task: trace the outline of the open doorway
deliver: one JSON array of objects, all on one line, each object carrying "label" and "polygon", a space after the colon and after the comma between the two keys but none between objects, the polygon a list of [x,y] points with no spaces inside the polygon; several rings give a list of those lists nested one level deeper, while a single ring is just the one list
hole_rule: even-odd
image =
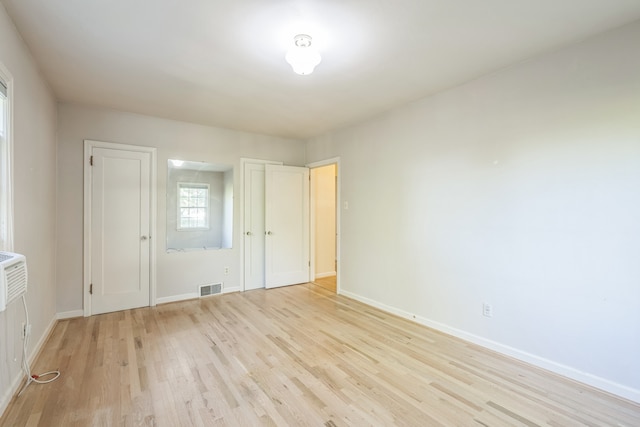
[{"label": "open doorway", "polygon": [[338,163],[330,163],[310,168],[311,193],[311,251],[312,261],[311,278],[312,282],[321,287],[332,292],[337,292],[338,288],[338,220],[337,216],[338,196]]}]

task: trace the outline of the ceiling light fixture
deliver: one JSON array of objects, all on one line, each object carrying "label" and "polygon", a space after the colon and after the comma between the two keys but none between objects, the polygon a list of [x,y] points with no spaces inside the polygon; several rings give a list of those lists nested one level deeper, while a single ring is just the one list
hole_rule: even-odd
[{"label": "ceiling light fixture", "polygon": [[183,165],[184,161],[182,160],[170,159],[172,160],[170,160],[175,167],[179,167]]},{"label": "ceiling light fixture", "polygon": [[312,40],[311,36],[304,34],[299,34],[294,37],[294,46],[287,53],[285,57],[286,61],[292,66],[294,72],[301,75],[307,75],[312,73],[314,69],[321,61],[321,56],[311,45]]}]

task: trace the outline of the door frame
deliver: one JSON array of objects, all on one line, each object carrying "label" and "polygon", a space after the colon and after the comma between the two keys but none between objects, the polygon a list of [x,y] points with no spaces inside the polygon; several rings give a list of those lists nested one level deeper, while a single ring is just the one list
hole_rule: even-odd
[{"label": "door frame", "polygon": [[115,143],[92,140],[84,140],[84,202],[83,235],[83,306],[84,318],[92,315],[90,294],[89,293],[91,281],[91,214],[92,178],[90,162],[93,148],[99,148],[139,152],[149,153],[151,157],[150,162],[150,215],[149,222],[150,228],[149,265],[149,306],[156,306],[156,249],[155,238],[157,234],[156,220],[157,210],[157,185],[156,148]]},{"label": "door frame", "polygon": [[[305,165],[307,168],[312,169],[335,164],[337,169],[336,198],[336,273],[336,293],[341,294],[341,205],[341,181],[342,171],[340,163],[340,156],[328,159],[310,163]],[[316,221],[314,209],[310,209],[310,260],[311,264],[310,269],[310,280],[315,279],[315,273],[316,269],[315,262],[315,231]],[[316,202],[311,195],[310,203],[312,204]]]},{"label": "door frame", "polygon": [[244,202],[245,196],[245,164],[259,164],[264,165],[268,164],[279,165],[283,165],[283,161],[277,161],[260,159],[246,158],[241,158],[240,161],[241,165],[240,180],[240,187],[241,191],[240,202],[240,222],[241,226],[240,250],[240,279],[241,287],[240,291],[243,292],[246,290],[245,281],[245,252],[244,237],[246,230],[244,229],[245,225],[245,206]]}]

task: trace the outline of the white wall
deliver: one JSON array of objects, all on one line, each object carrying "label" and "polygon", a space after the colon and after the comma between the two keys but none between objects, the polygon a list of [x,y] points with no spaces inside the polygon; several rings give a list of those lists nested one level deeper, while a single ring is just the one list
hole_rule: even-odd
[{"label": "white wall", "polygon": [[[233,249],[171,253],[167,255],[165,241],[167,159],[171,158],[234,165],[234,194],[240,195],[240,157],[278,160],[290,165],[304,165],[304,144],[299,141],[257,135],[132,114],[59,103],[58,110],[58,252],[65,255],[58,258],[57,282],[57,310],[64,315],[81,314],[83,290],[82,286],[83,162],[83,140],[88,139],[126,144],[157,147],[158,182],[157,233],[154,239],[157,252],[157,296],[161,303],[195,294],[199,284],[224,282],[226,290],[240,287],[239,268],[240,262],[239,239],[241,227],[234,227]],[[239,197],[234,197],[234,225],[240,225]],[[229,275],[224,275],[224,267],[229,267]]]},{"label": "white wall", "polygon": [[[29,278],[27,300],[32,328],[31,344],[28,351],[31,355],[47,335],[55,320],[55,217],[56,203],[55,172],[56,104],[51,92],[39,73],[34,61],[2,5],[0,3],[0,61],[11,74],[14,82],[13,122],[14,138],[14,251],[25,254],[27,258]],[[23,375],[20,369],[22,343],[20,330],[24,317],[22,305],[16,300],[0,316],[0,414],[2,413]]]},{"label": "white wall", "polygon": [[[341,156],[342,199],[350,208],[342,210],[341,239],[342,289],[344,293],[422,322],[627,397],[640,402],[640,130],[640,22],[548,55],[507,69],[396,110],[375,119],[308,141],[307,162]],[[493,318],[481,316],[483,301],[493,305]]]}]

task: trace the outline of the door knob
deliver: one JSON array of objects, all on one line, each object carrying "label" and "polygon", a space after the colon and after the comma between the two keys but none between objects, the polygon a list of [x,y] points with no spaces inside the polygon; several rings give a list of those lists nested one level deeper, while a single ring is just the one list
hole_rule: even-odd
[{"label": "door knob", "polygon": [[141,236],[141,241],[143,241],[147,240],[148,237],[146,236]]},{"label": "door knob", "polygon": [[253,234],[249,231],[247,231],[246,234],[247,236],[251,236]]},{"label": "door knob", "polygon": [[273,233],[270,231],[268,231],[264,234],[268,235],[272,235]]}]

